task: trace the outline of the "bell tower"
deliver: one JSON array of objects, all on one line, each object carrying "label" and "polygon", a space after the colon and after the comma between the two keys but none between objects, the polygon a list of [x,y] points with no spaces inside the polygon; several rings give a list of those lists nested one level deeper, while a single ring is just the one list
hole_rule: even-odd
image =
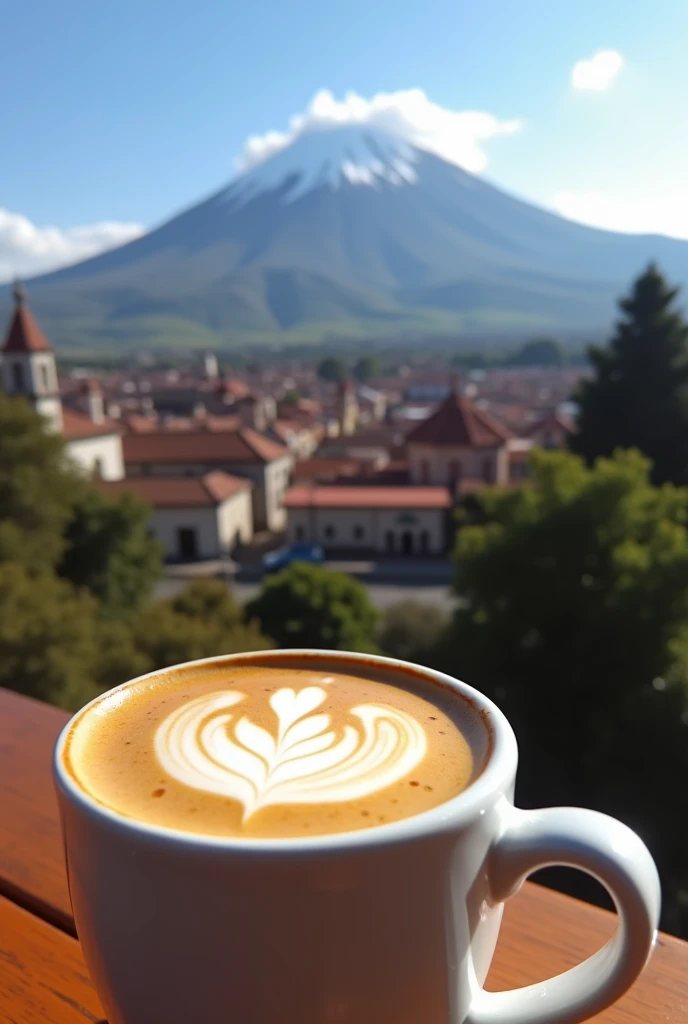
[{"label": "bell tower", "polygon": [[24,290],[17,281],[13,291],[15,308],[2,348],[2,383],[5,393],[14,397],[24,397],[30,402],[36,412],[44,417],[52,431],[60,432],[62,428],[62,408],[54,354],[51,346],[28,307]]}]

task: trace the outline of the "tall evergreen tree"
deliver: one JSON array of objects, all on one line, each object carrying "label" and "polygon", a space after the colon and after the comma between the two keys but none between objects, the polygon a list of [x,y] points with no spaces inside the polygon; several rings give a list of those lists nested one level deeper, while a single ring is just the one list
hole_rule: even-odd
[{"label": "tall evergreen tree", "polygon": [[622,314],[611,342],[606,347],[591,347],[589,355],[594,371],[593,378],[582,383],[576,396],[579,403],[578,432],[571,437],[571,447],[591,464],[597,457],[611,455],[616,448],[638,448],[653,462],[652,479],[654,483],[672,482],[682,485],[688,484],[688,326],[675,305],[678,289],[670,287],[653,264],[636,281],[629,296],[619,301]]}]

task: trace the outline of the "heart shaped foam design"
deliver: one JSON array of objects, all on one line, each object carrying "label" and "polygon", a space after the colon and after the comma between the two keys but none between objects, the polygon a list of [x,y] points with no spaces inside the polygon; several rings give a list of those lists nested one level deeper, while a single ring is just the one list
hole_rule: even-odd
[{"label": "heart shaped foam design", "polygon": [[155,752],[164,771],[188,787],[238,800],[243,807],[244,822],[259,809],[275,804],[340,803],[364,798],[402,779],[420,763],[428,749],[425,731],[412,716],[384,704],[365,704],[350,708],[353,721],[337,732],[331,728],[331,716],[315,712],[326,699],[326,691],[316,685],[297,691],[283,687],[270,696],[269,705],[276,718],[274,733],[244,716],[236,720],[231,710],[247,696],[237,691],[214,692],[195,699],[170,713],[157,729],[155,737]]}]

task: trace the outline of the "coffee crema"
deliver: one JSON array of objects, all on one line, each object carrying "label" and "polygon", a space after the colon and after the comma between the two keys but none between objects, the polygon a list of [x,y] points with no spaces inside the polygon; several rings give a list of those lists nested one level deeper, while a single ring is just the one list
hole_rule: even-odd
[{"label": "coffee crema", "polygon": [[429,683],[367,669],[363,675],[347,665],[347,671],[217,661],[203,666],[180,667],[128,685],[104,697],[78,719],[65,749],[65,762],[79,786],[96,800],[120,814],[151,824],[199,834],[245,838],[281,838],[345,832],[384,824],[415,815],[451,799],[465,789],[474,775],[474,757],[459,724],[462,698]]}]

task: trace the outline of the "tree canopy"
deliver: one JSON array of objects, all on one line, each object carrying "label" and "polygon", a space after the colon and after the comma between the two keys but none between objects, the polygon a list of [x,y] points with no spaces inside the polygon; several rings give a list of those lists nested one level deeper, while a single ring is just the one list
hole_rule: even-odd
[{"label": "tree canopy", "polygon": [[357,380],[361,382],[367,381],[380,374],[380,364],[378,358],[373,355],[366,355],[359,358],[355,364],[353,369],[353,373]]},{"label": "tree canopy", "polygon": [[505,361],[510,365],[517,366],[561,367],[564,362],[564,351],[560,343],[554,339],[543,338],[527,342],[516,352]]},{"label": "tree canopy", "polygon": [[319,377],[323,380],[337,383],[346,379],[347,375],[347,366],[343,359],[333,356],[327,356],[319,363],[317,372]]},{"label": "tree canopy", "polygon": [[74,710],[104,687],[125,680],[129,671],[144,664],[132,646],[128,630],[105,625],[102,613],[132,616],[147,599],[160,572],[160,556],[156,543],[147,535],[148,509],[132,501],[112,502],[100,495],[67,457],[63,440],[48,431],[42,419],[24,401],[0,395],[0,685]]},{"label": "tree canopy", "polygon": [[64,546],[64,533],[72,513],[74,495],[80,484],[79,476],[67,459],[64,444],[61,438],[47,431],[43,421],[24,400],[0,395],[0,561],[18,561],[35,571],[54,566],[61,556]]},{"label": "tree canopy", "polygon": [[97,668],[98,643],[94,600],[86,594],[76,593],[70,585],[49,572],[30,573],[20,562],[0,562],[0,686],[74,710],[98,693],[95,675]]},{"label": "tree canopy", "polygon": [[571,448],[590,462],[601,455],[611,455],[616,448],[636,447],[652,460],[652,479],[656,484],[668,481],[682,485],[688,484],[688,326],[676,307],[678,289],[670,287],[657,269],[652,265],[635,282],[629,295],[620,302],[621,318],[608,346],[589,348],[589,356],[594,372],[593,377],[581,384],[576,397],[579,403],[578,430],[571,437]]},{"label": "tree canopy", "polygon": [[406,599],[390,606],[384,612],[377,639],[381,649],[384,654],[398,659],[425,663],[431,654],[433,648],[447,625],[448,615],[442,608],[432,604],[411,599]]},{"label": "tree canopy", "polygon": [[243,612],[224,582],[211,579],[199,579],[192,582],[178,595],[171,599],[158,601],[148,606],[133,624],[133,649],[136,656],[144,661],[145,666],[141,671],[149,671],[196,659],[246,651],[270,649],[274,644],[250,618],[245,623]]},{"label": "tree canopy", "polygon": [[[514,724],[521,751],[517,798],[526,806],[569,803],[593,806],[621,817],[645,836],[658,860],[666,890],[688,889],[688,796],[672,787],[669,801],[666,780],[684,778],[688,769],[688,490],[650,485],[648,461],[632,450],[587,466],[571,453],[534,453],[529,484],[514,492],[481,492],[481,523],[464,523],[458,531],[456,592],[462,601],[436,652],[434,663],[491,695]],[[680,903],[668,901],[666,923],[679,928]]]},{"label": "tree canopy", "polygon": [[59,574],[76,585],[88,588],[100,601],[101,609],[109,614],[132,615],[147,604],[162,570],[162,551],[160,545],[148,532],[150,508],[127,494],[114,501],[107,498],[91,487],[81,488],[74,503],[64,538],[64,552],[58,569]]},{"label": "tree canopy", "polygon": [[297,562],[265,580],[260,594],[246,606],[246,615],[260,624],[262,630],[274,640],[278,646],[286,648],[302,647],[370,652],[376,651],[375,633],[380,615],[371,602],[364,586],[346,574],[330,570],[322,566]]}]

